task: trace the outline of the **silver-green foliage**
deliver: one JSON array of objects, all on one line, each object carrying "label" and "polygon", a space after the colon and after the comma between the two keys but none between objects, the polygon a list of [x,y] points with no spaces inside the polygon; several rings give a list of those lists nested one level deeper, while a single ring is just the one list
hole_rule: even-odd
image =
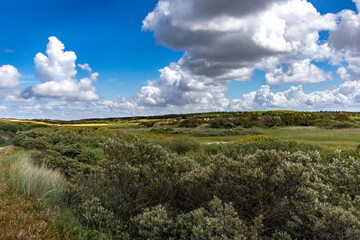
[{"label": "silver-green foliage", "polygon": [[[201,165],[190,157],[185,157],[170,153],[150,141],[138,138],[128,141],[111,139],[104,143],[104,151],[110,157],[101,161],[97,167],[91,174],[80,177],[76,183],[79,194],[85,198],[86,219],[91,224],[95,219],[98,223],[94,224],[100,229],[114,221],[121,222],[120,231],[133,238],[148,239],[307,239],[360,239],[360,234],[360,183],[359,161],[352,158],[342,158],[339,152],[331,161],[325,163],[318,151],[302,152],[266,151],[260,150],[250,155],[233,155],[232,159],[220,154],[204,158]],[[95,197],[96,204],[92,202]]]},{"label": "silver-green foliage", "polygon": [[[38,151],[37,162],[47,164],[54,169],[58,168],[68,177],[76,200],[80,202],[79,210],[88,226],[104,232],[113,234],[113,238],[124,239],[299,239],[360,239],[360,160],[354,156],[349,159],[349,153],[316,151],[317,147],[300,144],[272,141],[240,144],[200,145],[186,140],[159,145],[152,141],[137,137],[114,135],[109,131],[85,131],[64,131],[65,136],[41,132],[42,136],[47,136],[53,146],[45,151]],[[18,139],[20,146],[24,139],[32,146],[30,139],[36,139],[35,132],[29,132]]]}]

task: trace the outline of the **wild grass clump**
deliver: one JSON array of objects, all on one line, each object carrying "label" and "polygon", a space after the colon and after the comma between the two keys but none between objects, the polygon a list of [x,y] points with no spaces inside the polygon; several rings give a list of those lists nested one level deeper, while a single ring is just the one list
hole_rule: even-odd
[{"label": "wild grass clump", "polygon": [[19,152],[5,158],[1,163],[1,169],[4,174],[1,176],[3,181],[6,181],[11,188],[27,196],[38,199],[50,204],[56,204],[61,202],[65,195],[67,188],[67,183],[61,174],[57,171],[51,170],[43,166],[35,166],[29,156],[23,152]]}]

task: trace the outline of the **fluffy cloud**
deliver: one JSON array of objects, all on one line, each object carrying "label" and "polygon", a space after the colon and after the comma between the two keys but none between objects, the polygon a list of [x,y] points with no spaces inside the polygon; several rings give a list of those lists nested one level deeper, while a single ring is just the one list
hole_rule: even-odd
[{"label": "fluffy cloud", "polygon": [[11,65],[4,65],[0,67],[0,89],[9,88],[13,88],[19,85],[20,84],[19,79],[21,76],[21,75],[15,67]]},{"label": "fluffy cloud", "polygon": [[358,11],[360,12],[360,0],[353,0],[353,1],[356,5]]},{"label": "fluffy cloud", "polygon": [[321,48],[317,42],[319,36],[317,31],[333,29],[336,25],[335,16],[330,14],[321,16],[312,5],[306,1],[297,0],[285,1],[225,1],[200,1],[196,0],[178,1],[161,0],[155,10],[146,17],[143,23],[143,29],[153,31],[158,42],[166,46],[177,49],[185,50],[185,54],[178,64],[189,71],[194,75],[200,75],[211,77],[214,81],[243,80],[250,80],[252,76],[252,71],[263,58],[285,55],[287,59],[289,54],[297,55],[299,51],[307,55],[312,55]]},{"label": "fluffy cloud", "polygon": [[[184,106],[194,103],[208,102],[213,106],[222,106],[228,101],[223,97],[226,90],[224,84],[232,80],[243,81],[252,80],[254,69],[260,69],[266,72],[266,83],[277,86],[289,82],[301,84],[322,82],[332,79],[331,75],[313,64],[312,60],[321,60],[329,58],[333,52],[327,43],[319,43],[319,31],[326,30],[335,30],[337,16],[333,14],[321,15],[309,2],[301,0],[266,1],[257,1],[179,0],[160,0],[153,12],[149,13],[143,22],[143,29],[153,31],[157,42],[171,48],[185,51],[184,55],[177,63],[173,63],[168,67],[161,70],[161,78],[156,82],[152,82],[143,88],[136,98],[137,104],[167,106]],[[173,74],[164,74],[170,71]]]},{"label": "fluffy cloud", "polygon": [[45,82],[52,81],[56,81],[60,82],[66,80],[72,80],[75,76],[77,74],[75,62],[77,58],[75,53],[71,51],[64,52],[65,47],[63,43],[59,41],[56,37],[49,37],[49,41],[47,45],[46,55],[39,53],[35,55],[34,61],[37,73],[37,78]]},{"label": "fluffy cloud", "polygon": [[[332,59],[333,63],[336,64],[341,65],[338,70],[338,74],[340,75],[341,79],[345,81],[354,80],[359,80],[360,78],[360,15],[350,10],[342,10],[338,15],[338,21],[340,22],[334,30],[330,31],[329,38],[329,46],[335,50],[335,54],[333,54]],[[356,4],[359,11],[360,9],[360,0],[353,0]]]},{"label": "fluffy cloud", "polygon": [[92,82],[97,80],[98,73],[94,73],[88,78],[84,78],[77,82],[72,80],[68,81],[64,80],[65,81],[50,81],[40,84],[34,85],[31,89],[33,94],[37,97],[48,97],[73,101],[86,101],[97,100],[99,97],[94,93],[96,89],[92,86]]},{"label": "fluffy cloud", "polygon": [[[279,86],[284,83],[311,84],[333,80],[332,73],[319,68],[315,63],[330,60],[332,64],[339,65],[338,75],[344,80],[360,80],[359,53],[359,16],[353,11],[345,10],[337,14],[320,14],[311,3],[303,0],[271,1],[229,1],[161,0],[153,12],[149,13],[143,22],[143,29],[153,31],[157,42],[171,48],[185,51],[184,56],[177,62],[161,70],[161,75],[158,81],[150,82],[133,98],[129,100],[137,106],[154,107],[187,107],[192,106],[194,110],[205,109],[208,105],[208,110],[218,109],[227,110],[260,109],[275,108],[318,109],[334,106],[354,106],[359,96],[356,89],[358,82],[342,84],[339,88],[305,94],[301,86],[291,87],[288,91],[272,93],[269,86]],[[258,91],[252,92],[232,101],[225,98],[226,89],[224,83],[234,80],[242,81],[251,80],[255,69],[266,71],[265,84]],[[319,31],[330,31],[329,41],[319,41]],[[359,7],[360,1],[354,0]]]},{"label": "fluffy cloud", "polygon": [[322,110],[357,111],[360,100],[360,93],[358,90],[360,87],[360,81],[346,81],[337,88],[330,89],[309,93],[305,93],[302,86],[292,86],[287,90],[280,92],[275,92],[267,85],[263,85],[256,91],[245,94],[240,98],[229,101],[226,98],[222,105],[217,103],[213,106],[206,104],[199,103],[182,106],[180,105],[169,105],[165,108],[158,105],[151,105],[143,106],[131,99],[126,99],[120,96],[118,98],[110,100],[102,100],[91,102],[82,102],[54,101],[46,102],[43,100],[28,100],[8,107],[3,108],[2,115],[21,118],[47,118],[50,116],[63,119],[89,118],[100,117],[107,117],[162,114],[213,111],[217,110],[221,111],[268,110],[282,109],[305,110]]},{"label": "fluffy cloud", "polygon": [[35,56],[34,60],[38,78],[45,83],[35,85],[24,91],[22,95],[27,98],[32,97],[46,97],[72,101],[92,101],[100,98],[95,93],[96,88],[92,86],[92,82],[97,80],[99,73],[92,73],[89,64],[79,65],[82,69],[89,71],[91,77],[84,78],[79,81],[77,81],[75,77],[77,73],[75,62],[77,58],[75,53],[71,51],[64,51],[64,45],[55,37],[50,37],[47,46],[46,55],[39,53]]},{"label": "fluffy cloud", "polygon": [[83,70],[88,72],[92,72],[92,70],[89,65],[90,64],[86,63],[84,64],[78,64],[79,67]]},{"label": "fluffy cloud", "polygon": [[148,86],[142,87],[141,91],[137,94],[131,100],[142,106],[149,106],[147,107],[158,106],[166,107],[173,106],[178,106],[193,105],[199,107],[203,105],[207,106],[211,109],[215,109],[222,108],[223,103],[226,102],[224,94],[226,90],[221,84],[215,83],[209,78],[195,76],[181,68],[178,64],[173,63],[170,66],[160,70],[161,74],[159,80],[156,82],[149,82]]},{"label": "fluffy cloud", "polygon": [[330,90],[316,91],[308,94],[304,93],[302,86],[293,87],[283,92],[273,93],[268,85],[263,85],[259,90],[246,94],[245,93],[241,99],[233,99],[229,105],[229,110],[249,110],[272,109],[286,109],[309,110],[356,110],[360,100],[360,93],[358,90],[360,86],[360,81],[354,81],[350,82],[345,82],[337,88]]},{"label": "fluffy cloud", "polygon": [[332,79],[331,73],[327,73],[313,64],[312,64],[310,59],[305,59],[301,61],[297,61],[274,69],[270,72],[266,73],[265,82],[270,85],[277,86],[281,85],[283,83],[290,83],[288,82],[301,84],[312,83],[317,83],[326,81]]}]

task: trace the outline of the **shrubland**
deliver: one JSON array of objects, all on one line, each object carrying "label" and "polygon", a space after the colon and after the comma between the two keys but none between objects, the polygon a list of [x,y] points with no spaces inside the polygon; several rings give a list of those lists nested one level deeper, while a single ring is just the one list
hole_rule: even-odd
[{"label": "shrubland", "polygon": [[[349,128],[359,128],[359,113],[339,112],[307,112],[285,111],[268,111],[264,112],[260,111],[258,112],[242,112],[220,113],[204,113],[185,115],[179,115],[176,117],[176,121],[169,121],[169,119],[160,119],[153,121],[149,127],[153,127],[154,124],[166,126],[170,125],[175,126],[189,128],[195,128],[205,124],[210,128],[215,129],[249,128],[265,128],[291,126],[316,126],[322,128],[334,129]],[[175,116],[167,116],[173,118],[174,120]]]},{"label": "shrubland", "polygon": [[[39,171],[45,168],[61,175],[68,187],[62,204],[72,209],[77,220],[84,227],[96,233],[93,237],[117,239],[360,239],[360,163],[358,150],[334,151],[318,146],[285,141],[261,135],[251,136],[242,141],[225,144],[202,144],[197,141],[186,138],[152,139],[132,135],[117,129],[95,128],[40,128],[17,132],[13,141],[16,146],[25,149]],[[53,205],[59,205],[58,201],[54,201]],[[257,119],[254,112],[251,118]]]}]

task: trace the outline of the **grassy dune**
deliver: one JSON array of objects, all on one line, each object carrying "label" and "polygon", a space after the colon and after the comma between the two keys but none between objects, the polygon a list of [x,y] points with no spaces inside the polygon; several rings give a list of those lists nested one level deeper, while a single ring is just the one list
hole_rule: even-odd
[{"label": "grassy dune", "polygon": [[34,165],[28,154],[24,152],[15,152],[12,146],[9,146],[0,152],[0,239],[89,239],[87,231],[78,223],[72,212],[63,205],[67,188],[67,182],[59,172],[48,169],[46,167]]}]

